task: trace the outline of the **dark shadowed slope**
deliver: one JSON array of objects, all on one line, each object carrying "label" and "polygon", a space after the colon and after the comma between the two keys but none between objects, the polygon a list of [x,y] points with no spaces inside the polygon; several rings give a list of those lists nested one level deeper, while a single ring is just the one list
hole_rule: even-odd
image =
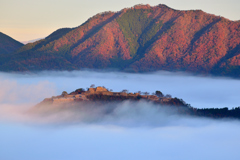
[{"label": "dark shadowed slope", "polygon": [[21,47],[23,46],[23,44],[6,35],[7,34],[3,34],[1,31],[0,34],[0,54],[8,54],[15,51]]},{"label": "dark shadowed slope", "polygon": [[71,29],[66,28],[57,30],[46,38],[31,44],[27,44],[15,53],[6,57],[4,62],[0,62],[0,70],[5,71],[63,70],[70,70],[86,68],[94,68],[98,69],[109,68],[114,68],[125,71],[144,72],[160,70],[177,71],[186,71],[196,73],[240,77],[240,48],[240,21],[233,21],[198,10],[181,11],[172,9],[164,5],[160,5],[153,7],[146,5],[137,5],[131,8],[125,9],[118,12],[105,12],[94,16],[78,27]]}]

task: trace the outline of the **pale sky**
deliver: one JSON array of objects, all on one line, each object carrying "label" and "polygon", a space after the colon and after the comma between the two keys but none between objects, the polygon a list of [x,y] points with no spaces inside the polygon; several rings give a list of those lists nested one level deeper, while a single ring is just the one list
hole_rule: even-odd
[{"label": "pale sky", "polygon": [[90,17],[100,12],[109,11],[118,11],[122,9],[127,7],[131,7],[137,4],[149,4],[153,6],[160,4],[165,4],[172,8],[181,10],[200,9],[208,13],[222,16],[231,20],[240,20],[240,0],[117,0],[89,0],[85,1],[81,0],[0,0],[0,31],[6,34],[19,41],[26,41],[35,39],[40,38],[44,38],[57,29],[65,27],[75,27],[80,25],[84,22]]}]

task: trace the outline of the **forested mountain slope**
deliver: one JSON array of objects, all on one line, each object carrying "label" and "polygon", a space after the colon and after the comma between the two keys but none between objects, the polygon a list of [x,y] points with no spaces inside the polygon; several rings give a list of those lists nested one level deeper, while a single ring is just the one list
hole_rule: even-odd
[{"label": "forested mountain slope", "polygon": [[164,5],[160,5],[153,7],[146,5],[137,5],[131,8],[124,9],[118,12],[106,12],[93,16],[83,24],[75,28],[69,28],[59,29],[44,39],[24,46],[15,53],[0,59],[0,70],[5,71],[23,71],[46,70],[70,70],[86,68],[95,68],[99,69],[114,68],[125,71],[144,72],[160,70],[177,71],[186,71],[196,73],[240,77],[240,21],[231,21],[225,18],[206,13],[200,10],[193,10],[185,11],[175,10]]},{"label": "forested mountain slope", "polygon": [[0,54],[8,54],[15,51],[21,47],[23,46],[23,44],[15,40],[7,35],[2,33],[1,31],[0,34]]}]

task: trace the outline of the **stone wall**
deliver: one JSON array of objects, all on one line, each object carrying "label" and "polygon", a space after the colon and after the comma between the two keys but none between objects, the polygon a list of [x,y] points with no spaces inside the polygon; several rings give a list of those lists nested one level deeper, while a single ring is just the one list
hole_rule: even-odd
[{"label": "stone wall", "polygon": [[97,87],[96,90],[96,92],[104,92],[109,91],[105,88],[101,87]]},{"label": "stone wall", "polygon": [[67,102],[71,102],[75,100],[75,98],[55,98],[57,99],[53,99],[53,103],[60,103]]}]

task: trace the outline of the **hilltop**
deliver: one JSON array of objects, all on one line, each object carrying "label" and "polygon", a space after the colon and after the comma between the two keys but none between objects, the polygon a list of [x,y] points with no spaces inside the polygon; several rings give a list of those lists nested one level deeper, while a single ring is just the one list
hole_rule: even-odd
[{"label": "hilltop", "polygon": [[185,71],[194,73],[227,76],[240,77],[240,21],[232,21],[222,17],[206,13],[200,10],[194,10],[182,11],[173,9],[165,5],[161,4],[153,7],[149,5],[137,5],[131,8],[125,8],[118,12],[106,12],[98,14],[90,18],[83,24],[75,28],[63,28],[54,32],[44,39],[26,45],[22,47],[16,52],[0,60],[0,71],[30,71],[53,70],[79,70],[84,68],[97,69],[117,69],[122,71],[137,72],[145,72],[161,70],[174,71]]},{"label": "hilltop", "polygon": [[7,54],[11,53],[15,51],[23,46],[23,44],[17,41],[5,34],[1,32],[0,33],[0,55],[3,54]]},{"label": "hilltop", "polygon": [[160,104],[165,105],[186,106],[187,106],[183,100],[176,98],[172,98],[169,96],[164,97],[162,93],[163,92],[158,91],[157,90],[155,95],[151,95],[147,94],[143,95],[140,93],[128,93],[126,89],[121,92],[114,92],[110,91],[104,87],[100,87],[93,88],[89,88],[86,92],[85,90],[81,88],[74,91],[69,94],[66,93],[68,92],[63,91],[62,95],[56,96],[52,96],[54,97],[44,99],[39,105],[46,105],[44,104],[51,105],[56,105],[68,103],[67,104],[74,102],[80,102],[85,101],[83,102],[91,101],[114,102],[118,101],[131,100],[135,101],[144,100],[149,101]]},{"label": "hilltop", "polygon": [[[107,106],[109,103],[114,104],[121,103],[125,101],[137,102],[141,103],[144,101],[149,102],[155,105],[155,107],[161,107],[173,111],[178,114],[182,115],[213,118],[231,118],[240,119],[240,107],[237,107],[230,110],[227,108],[209,108],[199,109],[191,107],[191,105],[178,98],[177,97],[173,98],[169,95],[165,95],[160,91],[157,90],[154,94],[150,95],[148,93],[144,93],[144,95],[140,93],[128,93],[126,89],[121,92],[114,92],[110,91],[104,87],[98,87],[94,88],[90,88],[86,91],[81,88],[74,91],[69,94],[64,90],[60,96],[54,96],[50,98],[46,98],[41,102],[34,107],[30,109],[30,113],[45,114],[50,114],[51,112],[55,113],[64,108],[65,110],[70,109],[73,107],[76,109],[81,109],[81,107],[89,108],[90,112],[99,107]],[[111,107],[107,109],[105,114],[111,114],[114,110],[116,105],[110,105]]]}]

